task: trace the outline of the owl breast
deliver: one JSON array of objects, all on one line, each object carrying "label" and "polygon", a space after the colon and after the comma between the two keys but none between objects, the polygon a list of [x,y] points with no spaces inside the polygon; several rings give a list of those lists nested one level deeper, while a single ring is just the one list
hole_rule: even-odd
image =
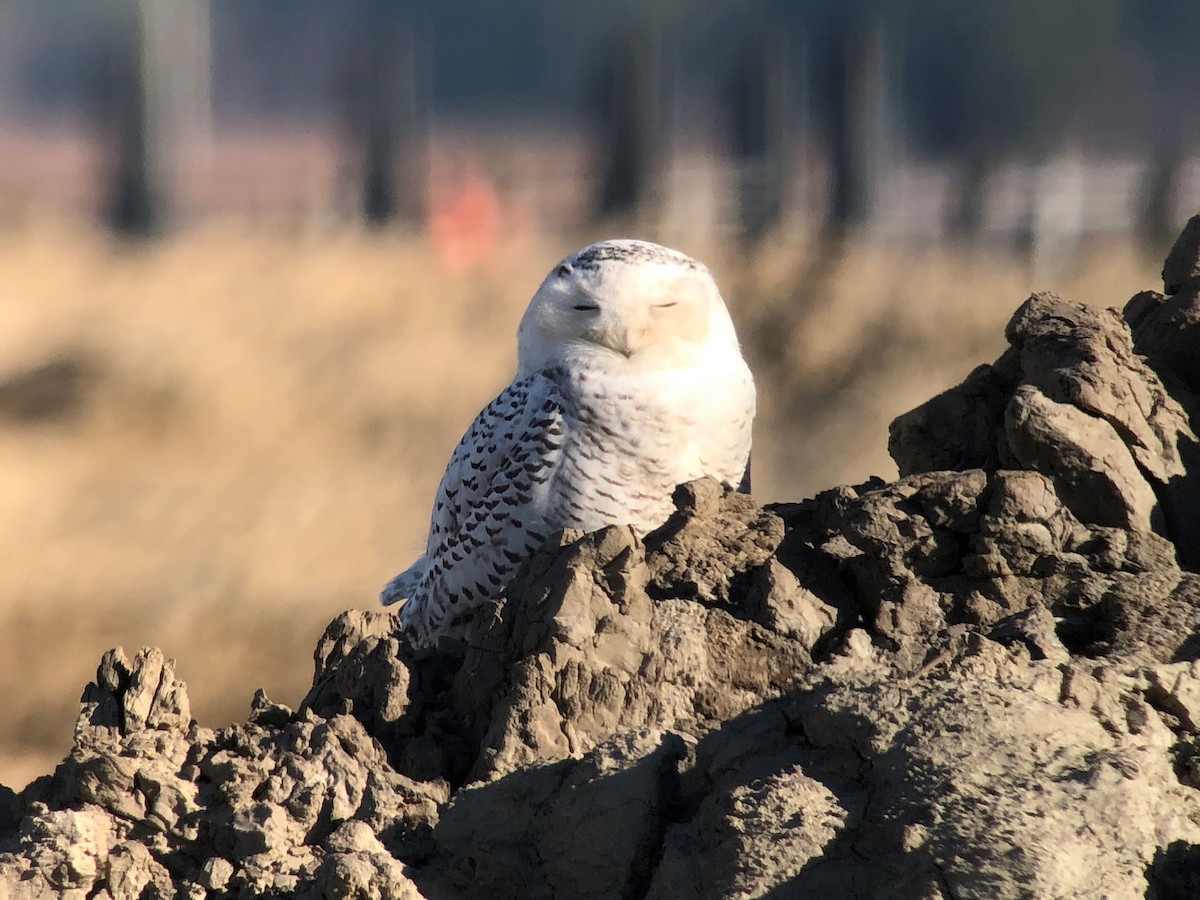
[{"label": "owl breast", "polygon": [[754,402],[754,385],[745,364],[722,371],[688,369],[646,373],[595,372],[584,368],[553,373],[566,399],[566,433],[561,457],[542,501],[546,516],[555,526],[593,530],[614,523],[630,524],[642,534],[662,525],[674,509],[672,497],[676,485],[707,475],[735,488],[741,481],[749,458]]}]

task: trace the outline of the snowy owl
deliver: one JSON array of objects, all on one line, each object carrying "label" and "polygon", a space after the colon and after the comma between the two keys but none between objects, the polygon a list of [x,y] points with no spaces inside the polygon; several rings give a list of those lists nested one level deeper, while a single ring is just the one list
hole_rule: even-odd
[{"label": "snowy owl", "polygon": [[519,566],[559,528],[594,530],[610,524],[630,524],[641,535],[663,524],[673,511],[672,495],[677,484],[708,475],[736,488],[748,474],[756,390],[724,302],[707,267],[679,252],[641,240],[610,240],[588,246],[556,265],[531,299],[518,328],[518,372],[512,383],[476,417],[454,452],[437,491],[425,554],[385,587],[380,598],[385,605],[401,602],[400,627],[414,646],[432,646],[441,636],[466,637],[476,614],[500,600]]}]

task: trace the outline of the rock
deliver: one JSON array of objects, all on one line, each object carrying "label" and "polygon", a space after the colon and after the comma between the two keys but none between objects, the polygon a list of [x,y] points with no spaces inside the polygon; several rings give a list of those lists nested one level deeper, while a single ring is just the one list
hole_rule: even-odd
[{"label": "rock", "polygon": [[1066,506],[1087,525],[1154,531],[1173,541],[1185,565],[1200,566],[1200,447],[1196,435],[1200,402],[1188,380],[1199,377],[1200,311],[1195,318],[1183,310],[1200,301],[1179,294],[1160,303],[1142,294],[1132,300],[1123,320],[1112,310],[1098,311],[1051,294],[1034,294],[1015,314],[1005,332],[1012,345],[993,366],[977,370],[962,384],[899,418],[892,424],[889,449],[903,476],[942,469],[1029,469],[1048,475]]},{"label": "rock", "polygon": [[902,475],[936,471],[994,470],[1001,467],[1001,456],[1004,409],[1015,386],[998,365],[982,365],[967,376],[962,384],[931,399],[917,409],[892,421],[889,431],[888,449]]},{"label": "rock", "polygon": [[784,537],[784,523],[769,511],[757,508],[747,494],[725,492],[715,481],[708,479],[679,486],[675,499],[678,511],[662,528],[647,536],[649,592],[654,598],[678,597],[700,600],[709,605],[728,605],[749,573],[769,560]]},{"label": "rock", "polygon": [[[1190,220],[1174,246],[1164,266],[1163,275],[1167,296],[1147,291],[1133,298],[1125,310],[1125,317],[1132,331],[1135,348],[1160,375],[1189,417],[1193,434],[1200,433],[1200,366],[1197,361],[1200,344],[1200,278],[1197,267],[1200,256],[1200,215]],[[1195,438],[1180,436],[1177,447],[1189,476],[1173,479],[1164,507],[1168,530],[1180,547],[1180,558],[1192,569],[1200,568],[1200,479],[1194,474],[1200,470],[1200,445]]]},{"label": "rock", "polygon": [[756,542],[727,541],[723,554],[710,542],[715,519],[740,536],[755,522],[761,544],[782,536],[782,524],[775,516],[748,509],[744,495],[717,489],[711,481],[697,489],[720,499],[709,511],[710,520],[696,531],[696,541],[712,549],[699,568],[690,568],[673,548],[669,561],[657,561],[627,528],[610,528],[541,552],[513,588],[525,602],[505,605],[469,650],[454,684],[454,707],[479,739],[479,753],[471,779],[488,780],[537,760],[550,760],[583,753],[624,729],[662,728],[695,730],[783,692],[811,659],[805,647],[756,623],[741,605],[726,610],[696,600],[651,600],[652,572],[673,568],[687,594],[706,583],[710,603],[737,581],[736,573],[764,555]]},{"label": "rock", "polygon": [[1200,355],[1190,311],[1200,288],[1195,219],[1166,266],[1169,295],[1138,295],[1121,317],[1037,294],[1015,313],[1001,358],[893,424],[890,445],[903,474],[764,508],[708,479],[679,487],[673,518],[643,540],[624,527],[558,535],[524,565],[501,602],[464,641],[415,652],[398,640],[392,614],[351,610],[332,622],[316,648],[313,687],[295,712],[257,692],[246,722],[213,731],[191,721],[185,685],[159,650],[108,651],[83,695],[73,748],[56,771],[17,794],[0,788],[0,895],[16,897],[652,897],[1195,897],[1200,879],[1200,468],[1194,435],[1200,406],[1186,370]]},{"label": "rock", "polygon": [[1162,270],[1162,278],[1167,294],[1175,294],[1191,285],[1195,281],[1200,280],[1200,214],[1189,220],[1169,252]]},{"label": "rock", "polygon": [[1050,400],[1033,387],[1022,385],[1015,393],[1006,411],[1005,426],[1009,445],[1019,465],[1050,476],[1065,504],[1082,520],[1090,523],[1129,529],[1149,530],[1157,502],[1153,489],[1142,475],[1132,454],[1113,425],[1103,419],[1091,416],[1074,406]]},{"label": "rock", "polygon": [[328,852],[316,874],[314,889],[321,897],[356,898],[384,898],[388,900],[414,900],[421,897],[414,884],[406,876],[404,866],[387,851],[370,826],[363,822],[350,820],[341,825],[325,842]]},{"label": "rock", "polygon": [[85,709],[76,728],[87,731],[98,728],[114,729],[123,734],[138,732],[145,728],[158,729],[187,726],[191,720],[185,684],[175,677],[175,661],[167,659],[158,648],[142,648],[131,664],[121,648],[117,647],[105,654],[98,669],[96,682],[87,686],[81,701]]},{"label": "rock", "polygon": [[465,787],[444,811],[434,836],[447,853],[430,875],[442,889],[458,897],[515,898],[533,897],[596,898],[628,896],[646,882],[658,858],[677,778],[676,765],[685,755],[685,743],[676,735],[652,730],[627,733],[595,747],[581,759],[524,769],[492,782]]},{"label": "rock", "polygon": [[9,788],[0,784],[0,834],[5,834],[13,831],[20,825],[21,803],[16,793]]},{"label": "rock", "polygon": [[1135,354],[1131,334],[1115,310],[1097,311],[1081,304],[1068,302],[1052,294],[1035,294],[1017,311],[1006,330],[1006,336],[1019,351],[1023,382],[1057,403],[1070,404],[1081,411],[1111,424],[1126,440],[1140,467],[1160,483],[1184,473],[1176,446],[1179,435],[1191,436],[1187,420],[1178,402],[1166,392],[1156,373]]},{"label": "rock", "polygon": [[809,587],[805,586],[793,571],[776,559],[772,559],[756,570],[756,576],[746,591],[746,607],[753,611],[754,619],[772,631],[794,640],[811,653],[821,639],[832,632],[845,621],[846,610],[825,601]]},{"label": "rock", "polygon": [[1159,661],[1200,659],[1200,577],[1171,570],[1150,568],[1142,574],[1133,573],[1115,580],[1100,603],[1100,626],[1113,654]]},{"label": "rock", "polygon": [[[989,666],[998,679],[980,679],[966,666],[951,666],[949,678],[883,678],[846,667],[810,684],[804,696],[775,702],[731,722],[699,744],[696,764],[709,786],[694,817],[667,833],[665,852],[649,896],[768,896],[775,890],[798,896],[920,897],[1141,896],[1145,889],[1145,850],[1173,836],[1189,835],[1198,827],[1179,812],[1194,807],[1195,799],[1166,769],[1165,728],[1115,734],[1093,712],[1074,708],[1053,695],[1064,676],[1047,662],[1033,667],[991,645]],[[1129,680],[1118,689],[1133,694],[1137,685]]]},{"label": "rock", "polygon": [[[438,805],[446,800],[445,786],[410,781],[390,768],[382,749],[353,716],[295,715],[258,694],[250,723],[213,732],[183,720],[187,693],[174,674],[174,664],[155,650],[140,650],[131,664],[119,649],[105,654],[95,682],[86,689],[73,751],[51,778],[27,789],[20,828],[0,848],[0,886],[9,875],[31,897],[72,889],[97,895],[163,897],[222,890],[234,896],[346,889],[348,896],[416,897],[398,856],[427,854]],[[371,835],[366,847],[349,847],[347,834]],[[371,873],[361,885],[352,875],[365,865]]]},{"label": "rock", "polygon": [[1006,645],[1019,645],[1024,647],[1032,660],[1048,660],[1055,663],[1066,662],[1070,657],[1057,633],[1055,619],[1045,607],[1035,606],[1000,621],[991,630],[988,635],[991,640]]},{"label": "rock", "polygon": [[[948,677],[904,681],[832,677],[801,702],[796,712],[806,734],[813,715],[824,719],[816,735],[839,735],[832,744],[817,737],[814,748],[825,752],[805,772],[837,786],[844,811],[863,815],[852,844],[826,846],[823,869],[841,870],[836,878],[821,870],[788,886],[800,894],[827,886],[850,885],[859,895],[906,897],[1141,896],[1145,890],[1146,849],[1189,837],[1197,825],[1181,812],[1196,803],[1191,790],[1177,783],[1163,748],[1172,737],[1163,724],[1116,732],[1094,711],[1072,708],[1057,695],[1063,674],[1048,663],[1032,664],[983,643],[984,659],[964,657],[960,666],[948,666]],[[1118,680],[1108,691],[1136,699],[1135,684]],[[854,863],[860,854],[874,861],[867,873]],[[854,772],[851,789],[845,788],[845,770]],[[994,677],[981,678],[971,672],[976,667]]]},{"label": "rock", "polygon": [[774,702],[735,719],[699,745],[691,780],[698,783],[695,814],[671,828],[666,835],[662,860],[656,870],[647,896],[656,900],[684,896],[714,897],[766,896],[774,889],[790,890],[806,867],[811,867],[862,811],[846,811],[838,784],[829,784],[809,774],[797,736],[791,732],[785,704]]},{"label": "rock", "polygon": [[1200,340],[1200,284],[1193,278],[1187,286],[1166,296],[1154,294],[1142,294],[1132,299],[1125,315],[1132,328],[1135,346],[1157,370],[1187,389],[1187,399],[1194,401],[1195,396],[1200,393],[1200,374],[1193,355],[1197,340]]}]

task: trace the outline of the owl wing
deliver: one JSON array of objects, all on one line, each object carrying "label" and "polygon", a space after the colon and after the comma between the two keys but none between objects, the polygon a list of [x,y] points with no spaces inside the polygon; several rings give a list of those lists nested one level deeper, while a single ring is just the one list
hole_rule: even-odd
[{"label": "owl wing", "polygon": [[[699,461],[699,474],[711,475],[741,493],[751,494],[751,458],[752,428],[756,406],[756,393],[752,375],[741,358],[732,363],[726,362],[721,367],[696,373],[691,380],[698,384],[708,383],[708,390],[690,393],[688,399],[697,405],[689,408],[689,414],[707,425],[698,431],[696,445]],[[678,405],[683,408],[687,401],[681,401]]]},{"label": "owl wing", "polygon": [[436,494],[426,552],[412,568],[392,581],[408,590],[408,601],[400,611],[402,625],[417,644],[427,643],[430,636],[444,633],[457,619],[501,598],[518,566],[540,547],[551,530],[544,517],[548,485],[560,456],[566,428],[561,390],[553,378],[544,373],[535,373],[512,383],[478,415],[454,451]]},{"label": "owl wing", "polygon": [[752,465],[752,457],[748,454],[745,468],[742,479],[737,488],[738,493],[748,494],[752,494],[752,475],[751,471]]}]

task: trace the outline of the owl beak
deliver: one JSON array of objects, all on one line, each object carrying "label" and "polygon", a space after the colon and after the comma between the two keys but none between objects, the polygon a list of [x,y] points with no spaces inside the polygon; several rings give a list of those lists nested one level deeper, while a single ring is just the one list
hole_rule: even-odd
[{"label": "owl beak", "polygon": [[627,332],[621,332],[615,336],[610,345],[613,350],[619,354],[627,358],[631,356],[634,352]]},{"label": "owl beak", "polygon": [[596,343],[627,359],[644,347],[646,342],[646,322],[627,316],[612,316],[607,322],[599,323],[601,327],[596,336]]},{"label": "owl beak", "polygon": [[618,328],[609,333],[606,345],[616,353],[627,358],[632,356],[637,350],[636,332],[628,328]]}]

